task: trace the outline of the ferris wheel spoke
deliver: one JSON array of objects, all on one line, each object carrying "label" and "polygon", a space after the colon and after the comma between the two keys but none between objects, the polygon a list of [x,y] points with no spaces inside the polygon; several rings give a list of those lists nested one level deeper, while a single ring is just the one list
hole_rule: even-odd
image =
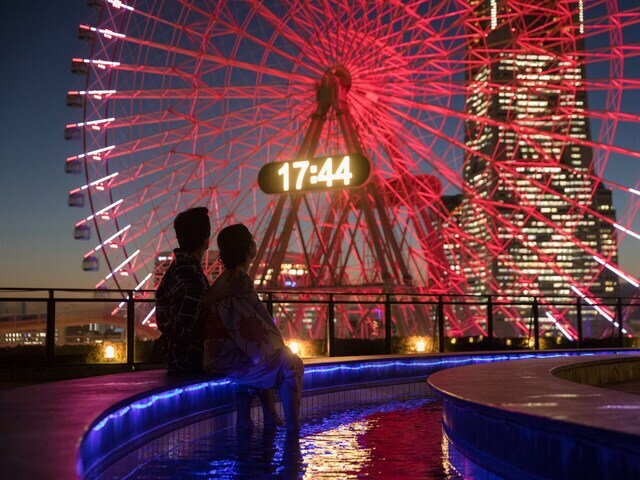
[{"label": "ferris wheel spoke", "polygon": [[[579,211],[580,215],[584,217],[588,216],[597,219],[637,238],[640,238],[639,234],[625,228],[624,229],[612,218],[594,209],[589,205],[574,198],[569,197],[557,189],[551,188],[528,176],[524,173],[518,171],[518,167],[508,163],[497,163],[496,168],[502,171],[503,178],[512,184],[510,189],[514,192],[518,190],[517,186],[513,184],[513,180],[504,175],[508,175],[514,178],[518,178],[535,186],[546,194],[554,197],[571,206],[570,210],[567,214],[566,222],[570,221],[571,210],[575,209]],[[593,184],[592,190],[597,188],[598,183],[604,180],[599,177],[592,175],[566,167],[567,170],[574,175],[584,178],[585,184]],[[551,167],[559,170],[565,166]],[[540,168],[534,165],[530,165],[531,169]],[[628,191],[628,187],[622,187],[623,190]],[[595,193],[592,191],[591,195]]]},{"label": "ferris wheel spoke", "polygon": [[[575,57],[579,59],[582,64],[587,65],[596,65],[610,62],[612,58],[612,51],[609,47],[605,48],[592,49],[587,52],[575,54]],[[615,54],[620,56],[626,60],[629,60],[640,55],[640,46],[637,42],[633,43],[630,42],[619,46],[615,49]]]},{"label": "ferris wheel spoke", "polygon": [[630,123],[640,123],[640,114],[621,112],[614,115],[611,111],[603,111],[599,110],[589,109],[588,111],[584,111],[585,115],[587,115],[591,118],[602,120],[615,120],[619,122]]},{"label": "ferris wheel spoke", "polygon": [[261,87],[251,86],[243,86],[206,87],[163,89],[151,90],[129,90],[117,91],[109,95],[109,99],[114,100],[127,100],[131,99],[140,100],[187,100],[195,98],[209,100],[224,100],[249,99],[258,97],[267,100],[282,100],[282,86],[266,85]]},{"label": "ferris wheel spoke", "polygon": [[[132,22],[134,29],[138,24],[146,32],[148,25],[159,26],[165,28],[169,28],[174,35],[184,34],[188,37],[202,41],[204,34],[188,23],[188,18],[170,19],[160,15],[155,15],[149,11],[142,10],[138,4],[135,8],[128,9],[127,14],[131,17],[135,17],[136,21]],[[126,38],[129,36],[121,34],[117,38]],[[154,33],[153,30],[149,33],[150,36]]]},{"label": "ferris wheel spoke", "polygon": [[[420,143],[414,143],[405,139],[406,143],[409,148],[413,148],[415,152],[420,152]],[[436,213],[442,221],[447,221],[448,219],[443,212],[436,209],[435,211]],[[461,231],[457,231],[457,233],[462,235],[463,238],[471,239],[470,235],[466,232]],[[480,243],[482,242],[482,238],[474,238],[475,242]],[[475,254],[470,251],[466,253],[472,256],[475,256]],[[444,175],[446,178],[446,172],[440,171],[439,173]],[[479,196],[473,198],[478,201]],[[463,244],[462,247],[464,249],[466,248]],[[460,243],[459,241],[455,243]]]},{"label": "ferris wheel spoke", "polygon": [[[391,18],[384,24],[379,16],[376,23],[371,22],[365,29],[357,28],[351,29],[352,33],[349,37],[348,54],[342,53],[348,63],[352,62],[364,69],[374,67],[376,62],[381,60],[388,64],[390,63],[399,68],[405,61],[405,51],[416,44],[416,39],[404,41],[403,36],[410,27],[406,26],[407,20],[399,17]],[[375,15],[375,12],[367,12],[362,15]],[[376,5],[370,4],[374,11]],[[421,41],[428,41],[428,39],[421,39]],[[365,53],[368,49],[369,54]]]},{"label": "ferris wheel spoke", "polygon": [[86,63],[90,65],[94,68],[121,72],[141,74],[145,75],[167,77],[175,77],[179,79],[187,79],[192,76],[191,72],[177,67],[169,67],[157,65],[143,64],[135,65],[117,62],[106,62],[98,60],[82,59],[75,59],[72,61],[79,63]]},{"label": "ferris wheel spoke", "polygon": [[[414,51],[416,46],[411,42],[404,42],[392,43],[390,37],[381,49],[385,54],[385,58],[392,59],[397,56],[403,64],[400,72],[408,74],[417,74],[423,77],[427,72],[420,65],[424,66],[426,61],[431,68],[436,69],[440,68],[439,61],[449,63],[452,59],[465,64],[466,44],[463,38],[439,36],[435,41],[427,37],[420,42],[418,52]],[[388,66],[370,65],[380,57],[380,49],[371,49],[369,55],[358,55],[358,64],[365,64],[361,68],[365,69],[368,74],[389,70],[399,67],[395,63]],[[443,70],[445,79],[450,77],[456,70]],[[459,71],[462,75],[465,70],[459,66]],[[411,65],[415,65],[419,67],[412,70]],[[358,53],[358,48],[354,48],[354,54]],[[366,70],[366,65],[371,68]]]},{"label": "ferris wheel spoke", "polygon": [[[496,210],[496,205],[479,197],[474,195],[473,200],[479,204],[481,209],[479,212],[486,212],[505,229],[514,239],[523,240],[526,236],[519,226],[513,224]],[[536,254],[547,266],[571,285],[578,283],[578,279],[574,279],[557,264],[555,253],[549,253],[533,242],[528,245],[532,253]],[[545,224],[557,230],[557,224],[550,222],[549,219],[538,213],[533,209],[528,209],[528,215]],[[589,254],[590,247],[585,248],[581,241],[572,236],[571,232],[561,232],[562,236],[573,244],[581,248]],[[594,267],[592,274],[596,274],[597,267]],[[503,243],[496,239],[499,245]],[[499,246],[498,249],[504,248]]]},{"label": "ferris wheel spoke", "polygon": [[[406,145],[413,149],[415,154],[430,153],[431,167],[446,179],[453,185],[461,189],[462,185],[460,177],[451,167],[438,161],[438,157],[434,155],[430,151],[424,152],[421,144],[415,139],[407,135],[402,135]],[[396,108],[389,108],[390,112],[397,118],[407,124],[418,127],[425,131],[470,153],[476,154],[476,152],[456,138],[450,136],[415,118],[410,116],[405,112],[401,111]]]},{"label": "ferris wheel spoke", "polygon": [[[143,165],[131,164],[124,173],[135,172],[134,176],[125,175],[119,181],[125,183],[127,178],[136,179],[158,171],[155,167],[148,170],[147,166],[153,166],[156,161],[161,161],[159,169],[166,168],[166,147],[178,143],[183,143],[185,132],[190,133],[195,128],[192,124],[178,129],[167,130],[154,136],[138,138],[126,144],[118,146],[117,150],[110,152],[108,158],[113,160],[118,157],[128,157],[133,154],[154,148],[154,146],[161,150],[157,157],[147,160]],[[200,129],[200,134],[199,139],[204,140],[208,137],[217,137],[222,129],[209,122],[202,122]],[[202,160],[216,163],[215,157],[211,155],[211,151],[198,154],[190,154],[177,151],[174,146],[171,154],[182,156],[195,161]],[[223,148],[250,132],[246,131],[217,148]],[[260,124],[256,124],[249,118],[246,125],[253,129],[260,128]],[[246,126],[236,121],[235,128],[242,128]],[[264,121],[265,124],[278,118],[274,117]],[[251,112],[253,108],[247,110]]]},{"label": "ferris wheel spoke", "polygon": [[183,122],[188,120],[188,116],[178,112],[169,106],[167,108],[150,113],[140,113],[140,114],[115,117],[104,126],[105,130],[113,130],[124,129],[136,126],[141,126],[155,124],[169,124],[173,122]]},{"label": "ferris wheel spoke", "polygon": [[[112,184],[113,189],[120,188],[125,189],[129,187],[134,187],[142,181],[148,181],[157,186],[158,177],[163,177],[202,161],[202,158],[198,155],[182,152],[163,152],[163,154],[157,156],[141,164],[137,164],[130,166],[123,172],[122,179]],[[130,174],[133,178],[127,178]],[[168,160],[171,156],[171,161]]]},{"label": "ferris wheel spoke", "polygon": [[602,78],[598,79],[586,79],[580,82],[584,85],[584,87],[590,91],[596,92],[601,91],[605,92],[609,91],[613,88],[624,90],[636,90],[640,89],[640,80],[633,79],[613,78],[607,79]]},{"label": "ferris wheel spoke", "polygon": [[[154,214],[162,210],[165,204],[169,206],[165,220],[169,218],[172,220],[178,212],[176,211],[177,205],[176,199],[179,199],[181,194],[179,187],[171,189],[175,192],[175,196],[168,196],[159,190],[153,191],[148,186],[142,189],[140,196],[145,199],[136,206],[123,209],[122,213],[123,217],[129,214],[136,215],[140,208],[146,204],[150,204],[154,206]],[[164,239],[151,234],[151,230],[146,225],[150,222],[145,222],[145,218],[140,218],[138,221],[143,223],[141,224],[133,225],[132,231],[127,238],[127,242],[133,243],[140,238],[144,239],[151,238],[150,242],[160,242]],[[170,222],[163,221],[162,223],[158,223],[158,225],[170,225]]]},{"label": "ferris wheel spoke", "polygon": [[161,149],[167,151],[167,147],[174,145],[179,145],[188,141],[195,127],[192,125],[185,126],[176,128],[152,135],[146,137],[138,138],[127,143],[119,145],[108,154],[108,158],[112,161],[121,157],[126,157],[148,151]]},{"label": "ferris wheel spoke", "polygon": [[[318,23],[313,21],[308,22],[304,22],[304,17],[309,15],[309,5],[304,3],[292,5],[284,16],[279,16],[273,11],[266,7],[262,1],[258,1],[250,0],[252,8],[266,21],[271,25],[275,32],[297,49],[298,52],[305,52],[307,55],[307,61],[312,62],[318,70],[318,73],[322,74],[322,62],[330,56],[327,52],[322,50],[323,42],[314,42],[310,40],[314,37],[321,38],[322,29],[318,27]],[[293,27],[297,27],[300,31],[295,31],[289,24],[291,22]],[[321,20],[319,16],[316,20]]]},{"label": "ferris wheel spoke", "polygon": [[[288,62],[284,68],[294,71],[302,72],[313,77],[320,77],[323,73],[319,60],[310,55],[304,56],[300,55],[299,48],[300,42],[291,37],[287,37],[288,42],[287,47],[295,46],[294,52],[288,52],[285,46],[281,47],[276,46],[277,41],[284,37],[283,32],[277,29],[283,28],[284,22],[283,18],[278,18],[275,25],[273,15],[265,15],[264,9],[257,12],[254,4],[252,13],[271,24],[275,28],[268,41],[260,41],[254,36],[248,37],[248,29],[241,28],[242,33],[238,33],[236,45],[242,39],[246,39],[265,49],[262,54],[261,65],[276,61],[281,63]],[[291,17],[293,14],[291,11],[287,13],[287,17]]]},{"label": "ferris wheel spoke", "polygon": [[[228,147],[241,143],[251,135],[259,131],[263,128],[270,132],[267,136],[271,143],[276,143],[276,139],[280,138],[284,139],[283,146],[291,142],[291,131],[287,129],[286,124],[278,123],[290,116],[291,112],[282,110],[258,122],[250,121],[249,128],[242,131],[208,151],[206,153],[214,157],[218,152],[224,150]],[[242,160],[255,153],[255,149],[250,149],[237,159]],[[299,106],[302,110],[305,106]],[[302,125],[297,128],[302,128]]]},{"label": "ferris wheel spoke", "polygon": [[585,22],[585,31],[581,36],[582,39],[589,40],[604,34],[608,34],[613,31],[619,30],[637,25],[640,21],[637,14],[640,13],[640,7],[630,8],[623,11],[613,12],[615,11],[607,11],[605,14],[590,16],[590,10],[596,11],[596,8],[589,8],[592,2],[583,2],[586,7],[585,12],[586,21]]},{"label": "ferris wheel spoke", "polygon": [[[247,40],[264,49],[265,53],[274,54],[283,59],[287,60],[293,64],[303,68],[311,74],[321,76],[323,72],[318,63],[307,62],[303,63],[300,57],[291,54],[282,49],[275,46],[272,41],[268,42],[250,33],[247,29],[243,29],[240,25],[227,22],[218,17],[213,17],[216,22],[227,28],[229,32],[237,36],[237,38]],[[282,19],[278,18],[262,4],[264,2],[256,2],[252,6],[256,13],[266,20],[270,22],[272,26],[277,27],[278,34],[283,35],[282,27],[283,27]],[[299,46],[298,36],[291,35],[287,35],[287,39],[294,45]],[[195,9],[205,16],[211,15],[201,9]],[[180,1],[185,4],[184,0]]]},{"label": "ferris wheel spoke", "polygon": [[[631,157],[640,158],[640,152],[626,148],[605,144],[574,136],[568,136],[541,129],[522,123],[510,123],[483,116],[470,115],[448,108],[432,105],[416,104],[415,108],[425,111],[436,113],[440,113],[449,117],[467,120],[471,120],[480,124],[502,128],[511,130],[520,135],[540,135],[548,138],[552,140],[562,141],[569,140],[572,144],[597,149],[601,149]],[[425,127],[424,123],[419,126]]]},{"label": "ferris wheel spoke", "polygon": [[181,55],[203,62],[222,67],[232,67],[251,72],[269,75],[270,77],[287,80],[294,80],[303,84],[313,85],[314,80],[310,77],[299,73],[287,72],[278,69],[265,66],[218,55],[205,53],[192,49],[176,46],[172,46],[159,42],[128,36],[121,41],[142,47],[150,48],[170,54]]},{"label": "ferris wheel spoke", "polygon": [[[612,263],[610,258],[603,258],[602,254],[598,252],[575,236],[573,231],[567,231],[558,224],[553,222],[545,216],[537,211],[536,206],[525,199],[521,194],[520,197],[524,204],[532,207],[529,211],[530,216],[535,218],[539,222],[545,225],[559,234],[562,238],[582,251],[592,256],[593,260],[601,265],[606,266],[623,279],[635,286],[636,288],[640,286],[640,281],[622,270],[619,266]],[[558,254],[552,254],[546,253],[545,256],[547,262],[555,262],[550,264],[566,278],[571,278],[569,274],[564,273],[562,269],[558,267],[555,258]],[[536,247],[536,250],[539,254],[544,250]],[[569,221],[569,218],[564,221]]]}]

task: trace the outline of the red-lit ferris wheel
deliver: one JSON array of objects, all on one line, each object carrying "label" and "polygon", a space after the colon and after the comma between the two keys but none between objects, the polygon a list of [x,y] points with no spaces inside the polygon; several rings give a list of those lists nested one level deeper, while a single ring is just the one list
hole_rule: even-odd
[{"label": "red-lit ferris wheel", "polygon": [[[87,77],[85,90],[69,92],[67,103],[82,110],[82,122],[66,126],[65,137],[82,141],[78,155],[66,159],[66,171],[82,178],[69,196],[69,205],[85,209],[74,229],[74,238],[91,241],[82,268],[104,274],[97,288],[152,289],[175,243],[171,223],[177,212],[192,206],[207,205],[215,232],[229,223],[244,222],[259,240],[259,255],[252,272],[261,286],[340,291],[426,293],[444,295],[483,293],[501,297],[555,293],[598,298],[619,281],[638,286],[637,279],[618,264],[617,245],[640,241],[637,213],[640,205],[638,150],[615,135],[619,125],[636,125],[640,119],[637,107],[624,102],[639,92],[640,80],[624,76],[639,56],[640,7],[625,8],[615,0],[560,0],[536,2],[495,0],[385,1],[303,1],[93,0],[95,20],[79,27],[79,37],[88,41],[87,55],[73,60],[72,71]],[[485,326],[472,311],[446,310],[450,333],[485,333]],[[260,168],[272,162],[272,181],[287,181],[288,189],[273,195],[262,193],[257,181]],[[357,173],[355,164],[340,163],[347,157],[364,156],[372,172],[362,186],[344,185]],[[576,330],[561,307],[547,308],[552,327],[570,338]],[[419,320],[406,311],[397,315],[397,329],[411,333]],[[511,328],[526,334],[528,323],[515,321]],[[601,307],[599,315],[614,323],[613,312]],[[518,318],[516,313],[502,306],[504,317]],[[211,252],[210,273],[217,267]],[[621,166],[629,175],[615,176]]]}]

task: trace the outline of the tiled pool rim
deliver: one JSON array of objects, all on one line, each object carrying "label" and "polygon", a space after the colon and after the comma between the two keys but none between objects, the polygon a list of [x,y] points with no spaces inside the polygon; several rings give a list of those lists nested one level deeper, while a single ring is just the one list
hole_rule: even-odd
[{"label": "tiled pool rim", "polygon": [[[87,429],[81,440],[77,456],[76,471],[80,479],[94,475],[133,449],[145,443],[150,439],[197,421],[231,412],[234,408],[232,387],[226,379],[203,380],[198,378],[171,385],[145,391],[114,404],[99,415]],[[581,351],[501,352],[431,355],[351,357],[309,360],[305,361],[305,397],[335,391],[357,389],[365,386],[422,381],[435,372],[454,367],[516,360],[545,358],[590,357],[597,355],[640,354],[640,350],[581,350]]]},{"label": "tiled pool rim", "polygon": [[640,355],[608,356],[593,358],[546,358],[530,359],[523,362],[505,362],[498,365],[475,365],[441,371],[429,377],[428,383],[437,390],[442,400],[443,424],[446,435],[458,451],[472,462],[504,478],[531,479],[577,479],[602,478],[623,479],[640,478],[640,396],[596,387],[607,384],[640,380]]}]

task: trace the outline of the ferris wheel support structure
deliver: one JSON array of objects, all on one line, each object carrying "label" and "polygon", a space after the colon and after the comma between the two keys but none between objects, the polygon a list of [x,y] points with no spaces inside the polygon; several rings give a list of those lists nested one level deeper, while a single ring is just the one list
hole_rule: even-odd
[{"label": "ferris wheel support structure", "polygon": [[[348,201],[339,202],[340,218],[344,219],[350,208],[356,206],[363,210],[367,226],[380,268],[383,286],[387,289],[393,285],[412,286],[412,278],[397,240],[394,235],[388,215],[382,204],[376,200],[375,205],[381,225],[376,222],[370,197],[376,198],[369,186],[347,191]],[[350,85],[349,73],[341,66],[327,71],[322,80],[316,87],[317,108],[311,117],[311,121],[298,152],[297,159],[312,158],[317,149],[320,136],[330,109],[334,110],[349,153],[365,154],[356,128],[350,114],[346,99]],[[272,272],[271,277],[265,284],[273,286],[281,268],[304,195],[299,193],[281,197],[267,228],[265,236],[261,241],[256,257],[262,259],[269,246],[277,239],[278,247],[270,250],[272,254],[265,258],[262,265],[254,264],[251,273],[259,279],[261,285],[268,271]],[[322,244],[337,246],[340,242],[341,228],[330,229],[324,228]],[[329,260],[331,249],[326,250],[319,247],[313,256],[314,260],[332,264]],[[281,231],[277,231],[288,198],[291,202]],[[336,288],[345,287],[340,278],[334,276],[332,285],[322,285]],[[391,258],[385,250],[383,244],[389,245],[392,253]],[[397,265],[398,275],[394,271],[393,265]],[[332,209],[327,215],[333,215]]]}]

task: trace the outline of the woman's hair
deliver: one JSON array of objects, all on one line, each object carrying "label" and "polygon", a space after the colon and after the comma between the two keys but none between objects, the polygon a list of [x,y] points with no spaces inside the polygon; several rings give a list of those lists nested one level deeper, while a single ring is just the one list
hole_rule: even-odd
[{"label": "woman's hair", "polygon": [[252,235],[246,226],[242,224],[235,224],[224,228],[220,232],[217,237],[219,253],[219,261],[223,264],[225,268],[232,269],[244,263],[249,255],[252,239]]},{"label": "woman's hair", "polygon": [[208,209],[205,207],[195,207],[182,212],[177,215],[173,224],[177,239],[180,249],[188,252],[192,252],[201,247],[210,236],[211,232],[210,221],[208,215]]}]

